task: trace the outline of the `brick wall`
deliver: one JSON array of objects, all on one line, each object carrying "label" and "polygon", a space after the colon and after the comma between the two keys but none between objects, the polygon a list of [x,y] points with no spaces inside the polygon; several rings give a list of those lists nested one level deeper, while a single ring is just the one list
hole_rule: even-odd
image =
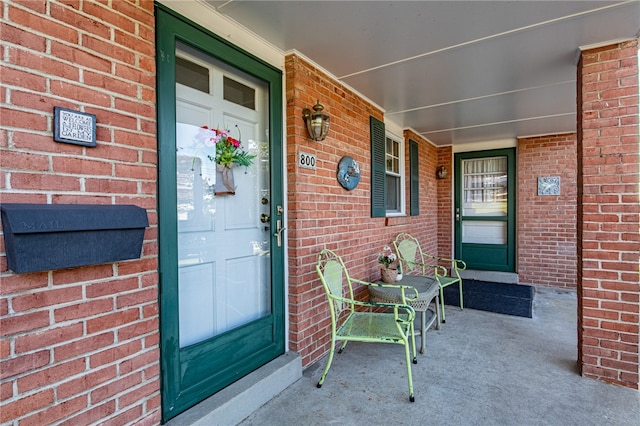
[{"label": "brick wall", "polygon": [[[444,179],[437,179],[437,208],[438,222],[437,226],[438,244],[438,253],[440,257],[454,258],[453,240],[453,235],[454,217],[452,216],[453,200],[453,182],[454,178],[453,163],[453,151],[451,146],[439,147],[437,150],[437,163],[430,171],[433,175],[440,166],[445,166],[447,170],[447,177]],[[443,266],[450,267],[450,265],[443,264]]]},{"label": "brick wall", "polygon": [[[0,402],[0,424],[87,424],[99,421],[112,425],[158,423],[160,418],[157,286],[155,88],[155,62],[153,1],[145,0],[103,2],[83,1],[7,1],[2,2],[0,97],[0,183],[2,203],[53,203],[134,204],[147,209],[151,226],[146,230],[141,259],[125,262],[18,275],[8,271],[3,240],[0,249]],[[97,115],[97,147],[92,148],[54,142],[52,135],[54,105]]]},{"label": "brick wall", "polygon": [[[369,121],[371,115],[381,120],[383,116],[381,111],[348,89],[328,77],[298,56],[292,54],[286,58],[287,173],[288,191],[289,295],[290,349],[299,353],[305,367],[316,361],[329,351],[330,335],[330,319],[325,295],[315,270],[318,253],[325,247],[334,250],[343,257],[351,275],[359,279],[378,280],[380,276],[377,254],[400,232],[407,231],[417,236],[428,250],[436,250],[437,234],[435,177],[436,149],[417,135],[407,134],[419,143],[420,171],[420,217],[370,218],[370,148]],[[325,141],[315,142],[308,139],[301,110],[312,107],[318,99],[331,117],[331,128]],[[359,185],[352,191],[344,190],[336,180],[337,162],[345,155],[351,156],[360,164],[361,178]],[[297,168],[297,156],[299,151],[317,155],[317,171]]]},{"label": "brick wall", "polygon": [[585,376],[615,383],[635,389],[639,388],[640,287],[638,279],[638,268],[640,247],[639,224],[640,204],[638,178],[639,171],[638,108],[638,41],[636,40],[582,52],[578,69],[578,162],[581,173],[578,178],[578,336],[578,360],[581,373]]},{"label": "brick wall", "polygon": [[[517,207],[517,233],[518,237],[517,258],[517,267],[520,282],[539,285],[575,289],[577,260],[576,237],[577,186],[576,133],[518,139],[517,175],[518,183]],[[559,176],[561,181],[560,196],[539,196],[537,191],[538,177]]]}]

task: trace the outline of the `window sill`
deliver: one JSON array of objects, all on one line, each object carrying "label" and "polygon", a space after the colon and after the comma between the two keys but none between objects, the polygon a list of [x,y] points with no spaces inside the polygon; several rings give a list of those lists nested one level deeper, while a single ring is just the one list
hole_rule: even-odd
[{"label": "window sill", "polygon": [[385,218],[385,226],[397,226],[410,224],[410,217],[408,217],[404,215],[400,216],[389,216]]}]

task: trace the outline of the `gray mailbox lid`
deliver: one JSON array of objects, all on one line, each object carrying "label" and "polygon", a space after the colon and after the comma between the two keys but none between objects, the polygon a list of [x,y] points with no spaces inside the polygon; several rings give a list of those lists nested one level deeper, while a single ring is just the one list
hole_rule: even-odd
[{"label": "gray mailbox lid", "polygon": [[0,208],[9,269],[19,273],[65,268],[118,261],[140,257],[144,230],[148,225],[146,210],[133,205],[37,204],[1,204]]}]

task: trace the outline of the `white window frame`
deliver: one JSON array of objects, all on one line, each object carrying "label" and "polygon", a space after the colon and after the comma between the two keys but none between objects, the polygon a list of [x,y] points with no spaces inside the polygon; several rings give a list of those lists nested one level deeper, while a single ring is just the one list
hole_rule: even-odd
[{"label": "white window frame", "polygon": [[[400,205],[398,210],[386,210],[386,217],[406,216],[406,186],[405,149],[405,143],[404,138],[398,136],[392,133],[386,132],[385,139],[385,176],[392,176],[400,178],[400,188],[399,203]],[[387,140],[391,140],[398,144],[399,154],[398,160],[399,162],[399,173],[394,173],[387,170],[386,163],[386,158],[388,154],[386,151],[387,144]],[[388,189],[386,195],[388,198]],[[386,206],[386,199],[385,204]]]}]

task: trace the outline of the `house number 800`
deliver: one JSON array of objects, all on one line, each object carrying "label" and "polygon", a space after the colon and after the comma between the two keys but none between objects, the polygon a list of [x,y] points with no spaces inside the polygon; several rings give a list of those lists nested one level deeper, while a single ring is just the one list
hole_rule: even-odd
[{"label": "house number 800", "polygon": [[299,167],[314,170],[316,170],[316,155],[302,152],[299,152],[299,158],[298,163]]}]

